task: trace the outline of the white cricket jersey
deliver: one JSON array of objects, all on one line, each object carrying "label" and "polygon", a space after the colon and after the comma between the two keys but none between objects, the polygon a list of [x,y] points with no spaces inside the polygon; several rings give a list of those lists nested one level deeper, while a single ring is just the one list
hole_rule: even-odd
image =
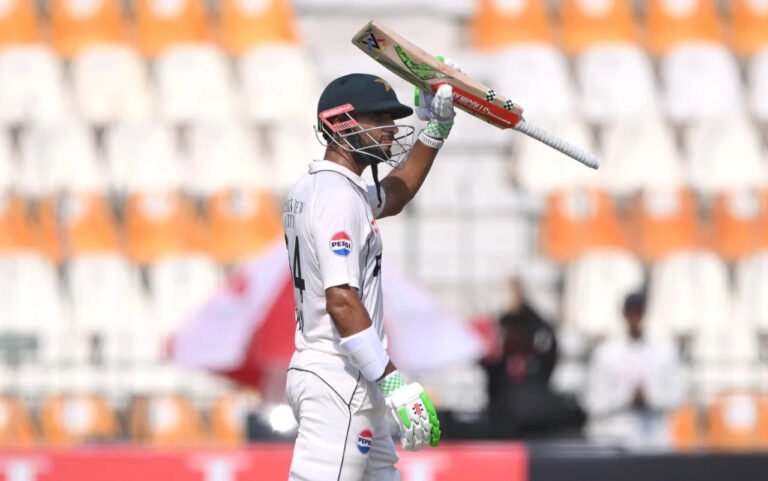
[{"label": "white cricket jersey", "polygon": [[[284,230],[294,288],[297,327],[295,341],[297,355],[308,350],[345,357],[339,346],[340,336],[326,309],[326,288],[347,284],[358,289],[360,298],[386,348],[386,337],[384,333],[380,268],[382,252],[382,242],[375,219],[380,213],[375,187],[367,185],[361,177],[348,169],[334,162],[324,160],[309,163],[309,172],[296,183],[287,196],[284,207]],[[385,201],[382,189],[382,208]]]}]

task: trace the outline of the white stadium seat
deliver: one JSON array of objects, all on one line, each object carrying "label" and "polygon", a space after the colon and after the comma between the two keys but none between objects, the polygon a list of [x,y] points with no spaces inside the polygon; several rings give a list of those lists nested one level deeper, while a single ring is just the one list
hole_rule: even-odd
[{"label": "white stadium seat", "polygon": [[685,179],[682,160],[677,150],[671,130],[660,117],[653,116],[619,120],[608,125],[604,131],[602,163],[597,174],[601,187],[615,195],[628,195],[643,189],[669,188],[682,185]]},{"label": "white stadium seat", "polygon": [[768,47],[765,47],[750,59],[747,71],[748,82],[750,89],[750,104],[751,110],[756,118],[763,122],[768,122]]},{"label": "white stadium seat", "polygon": [[106,186],[106,174],[98,161],[96,149],[90,131],[77,121],[62,119],[35,124],[23,135],[21,146],[22,169],[19,187],[25,194],[33,196],[47,196],[63,190],[84,191],[103,191]]},{"label": "white stadium seat", "polygon": [[314,69],[305,50],[301,47],[288,44],[259,45],[236,60],[238,71],[243,87],[248,117],[258,122],[289,121],[293,120],[306,121],[314,116],[321,87]]},{"label": "white stadium seat", "polygon": [[[228,63],[222,52],[213,46],[205,44],[182,44],[167,48],[155,61],[158,108],[160,116],[166,121],[176,124],[192,123],[198,121],[223,119],[232,117],[237,111],[237,101],[235,87]],[[275,89],[279,90],[276,83]]]},{"label": "white stadium seat", "polygon": [[18,184],[18,174],[16,166],[16,161],[11,141],[6,131],[0,131],[0,193],[6,192],[8,189],[15,188]]},{"label": "white stadium seat", "polygon": [[691,348],[691,359],[694,367],[693,372],[694,382],[700,394],[706,395],[732,389],[753,389],[758,387],[759,381],[759,339],[754,330],[750,326],[737,322],[704,328],[696,332],[693,338]]},{"label": "white stadium seat", "polygon": [[72,303],[72,318],[78,338],[77,349],[82,357],[88,354],[90,342],[94,336],[100,338],[102,353],[107,363],[139,361],[146,359],[156,359],[159,355],[159,346],[153,340],[157,337],[151,323],[147,319],[146,301],[140,283],[139,272],[122,255],[106,253],[104,254],[93,254],[72,259],[67,265],[66,274],[68,293]]},{"label": "white stadium seat", "polygon": [[466,252],[462,254],[466,268],[474,271],[476,282],[497,285],[506,291],[506,283],[512,275],[519,272],[521,263],[531,255],[530,249],[531,227],[522,216],[514,214],[512,210],[507,215],[489,216],[479,216],[474,218],[468,226],[471,230],[471,236],[463,236],[464,244],[470,243]]},{"label": "white stadium seat", "polygon": [[712,194],[726,190],[740,190],[768,186],[768,168],[758,132],[747,118],[739,116],[700,121],[689,129],[687,139],[688,148],[689,182],[693,188],[704,194]]},{"label": "white stadium seat", "polygon": [[630,253],[610,250],[600,250],[586,254],[566,267],[564,282],[563,313],[563,326],[589,337],[601,337],[622,332],[624,325],[622,321],[622,307],[625,296],[642,288],[644,279],[642,266],[639,260]]},{"label": "white stadium seat", "polygon": [[469,208],[469,200],[473,194],[473,156],[469,154],[463,154],[452,151],[449,142],[445,147],[445,152],[440,152],[440,168],[432,168],[423,185],[412,202],[419,208],[419,213],[428,215],[432,213],[455,213]]},{"label": "white stadium seat", "polygon": [[692,251],[673,254],[653,265],[651,272],[647,316],[649,329],[676,336],[693,334],[700,329],[729,322],[733,317],[731,292],[729,287],[727,267],[714,253],[705,251]]},{"label": "white stadium seat", "polygon": [[763,333],[768,332],[768,252],[762,251],[737,261],[735,271],[735,292],[737,308],[740,316],[748,323]]},{"label": "white stadium seat", "polygon": [[[574,160],[536,140],[523,135],[518,135],[516,139],[515,168],[517,181],[522,189],[530,193],[543,196],[555,190],[565,190],[594,185],[598,182],[598,177],[593,170],[582,165]],[[563,120],[543,123],[539,126],[546,130],[589,152],[599,155],[594,149],[586,125],[574,119],[561,119]]]},{"label": "white stadium seat", "polygon": [[43,46],[33,45],[20,45],[3,49],[0,54],[0,124],[16,124],[49,119],[61,116],[67,108],[66,89],[60,63],[54,52]]},{"label": "white stadium seat", "polygon": [[157,190],[174,190],[182,186],[184,173],[177,153],[175,141],[172,131],[165,125],[152,121],[131,121],[117,124],[108,130],[105,137],[105,151],[110,174],[110,182],[113,188],[121,193]]},{"label": "white stadium seat", "polygon": [[593,122],[609,124],[616,120],[659,113],[659,102],[654,79],[653,65],[642,49],[635,45],[619,43],[607,43],[597,46],[593,46],[577,57],[575,63],[577,78],[581,88],[582,110],[586,118]]},{"label": "white stadium seat", "polygon": [[202,255],[184,255],[167,257],[149,266],[148,275],[153,314],[152,321],[163,337],[173,333],[186,318],[207,302],[220,286],[222,279],[221,274],[214,260]]},{"label": "white stadium seat", "polygon": [[664,88],[664,100],[666,112],[673,121],[685,123],[703,118],[709,118],[728,113],[741,113],[744,107],[738,66],[731,52],[721,44],[702,43],[684,43],[674,48],[662,58],[660,67]]},{"label": "white stadium seat", "polygon": [[471,278],[471,262],[469,257],[471,253],[469,224],[455,218],[422,218],[416,225],[414,236],[412,240],[418,250],[418,260],[414,269],[419,279],[428,283],[438,283],[448,284],[465,279]]},{"label": "white stadium seat", "polygon": [[271,144],[272,148],[269,169],[272,175],[271,186],[272,191],[286,191],[307,171],[309,161],[323,159],[325,148],[319,143],[308,120],[307,122],[284,122],[273,126]]},{"label": "white stadium seat", "polygon": [[106,45],[90,46],[74,58],[71,65],[74,98],[77,110],[86,121],[96,124],[110,123],[121,120],[147,118],[151,113],[152,106],[151,95],[147,73],[143,60],[137,51],[130,47],[121,45]]},{"label": "white stadium seat", "polygon": [[253,189],[269,187],[269,174],[263,154],[260,139],[244,125],[233,122],[205,122],[194,125],[189,136],[190,171],[189,186],[190,190],[200,195],[209,195],[218,191],[235,188]]}]

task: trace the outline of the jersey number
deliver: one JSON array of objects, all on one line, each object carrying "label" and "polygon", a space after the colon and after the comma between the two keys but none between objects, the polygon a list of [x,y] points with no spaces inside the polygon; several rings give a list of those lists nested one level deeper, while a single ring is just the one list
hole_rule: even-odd
[{"label": "jersey number", "polygon": [[[303,293],[305,289],[305,282],[301,275],[301,267],[299,243],[298,238],[295,238],[295,244],[292,262],[292,275],[294,288],[299,289],[299,300],[303,305]],[[297,326],[300,331],[303,330],[304,321],[303,320],[303,313],[301,307],[297,305],[296,308],[296,318]],[[287,236],[286,238],[286,244],[287,242]]]}]

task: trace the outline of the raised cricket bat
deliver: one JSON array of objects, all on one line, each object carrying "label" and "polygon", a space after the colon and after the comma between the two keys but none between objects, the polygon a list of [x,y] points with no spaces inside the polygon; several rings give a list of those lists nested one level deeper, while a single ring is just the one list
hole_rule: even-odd
[{"label": "raised cricket bat", "polygon": [[435,91],[444,83],[453,86],[454,106],[499,128],[517,130],[563,153],[592,168],[597,169],[601,161],[595,156],[526,121],[523,117],[523,108],[508,98],[501,95],[491,88],[448,66],[398,34],[375,21],[371,21],[358,32],[352,39],[353,44],[382,65],[408,82],[420,88]]}]

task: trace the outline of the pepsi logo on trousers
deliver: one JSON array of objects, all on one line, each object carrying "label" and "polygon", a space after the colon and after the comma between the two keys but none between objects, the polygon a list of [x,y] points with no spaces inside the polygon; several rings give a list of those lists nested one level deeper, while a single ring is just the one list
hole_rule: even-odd
[{"label": "pepsi logo on trousers", "polygon": [[352,247],[352,241],[350,236],[344,231],[340,231],[333,235],[331,239],[329,244],[331,249],[333,253],[339,256],[346,257],[351,253]]}]

